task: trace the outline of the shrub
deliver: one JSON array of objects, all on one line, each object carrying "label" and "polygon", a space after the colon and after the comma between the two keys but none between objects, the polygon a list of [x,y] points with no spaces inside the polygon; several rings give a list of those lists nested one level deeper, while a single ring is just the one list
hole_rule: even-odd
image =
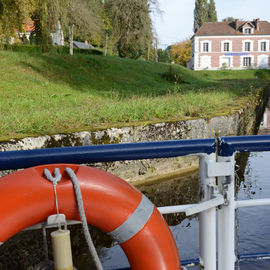
[{"label": "shrub", "polygon": [[89,50],[74,48],[74,53],[85,54],[98,55],[102,55],[104,54],[102,49],[97,48],[93,49],[89,49]]},{"label": "shrub", "polygon": [[[34,53],[41,53],[41,47],[40,45],[26,44],[13,44],[11,45],[6,45],[4,49],[18,52]],[[99,55],[103,55],[103,50],[98,48],[86,50],[82,49],[74,48],[74,54],[84,54]],[[50,50],[50,53],[61,54],[69,54],[69,47],[67,46],[52,46]]]},{"label": "shrub", "polygon": [[171,82],[178,83],[186,83],[182,80],[182,76],[179,71],[173,68],[172,65],[170,65],[168,71],[164,72],[162,75],[162,77]]},{"label": "shrub", "polygon": [[36,53],[41,53],[41,46],[37,45],[23,44],[14,44],[10,45],[5,45],[5,49],[7,50],[16,51],[14,52],[19,52]]},{"label": "shrub", "polygon": [[266,70],[266,69],[264,70],[260,70],[256,71],[255,75],[259,78],[261,79],[268,80],[269,82],[270,78],[270,70]]}]

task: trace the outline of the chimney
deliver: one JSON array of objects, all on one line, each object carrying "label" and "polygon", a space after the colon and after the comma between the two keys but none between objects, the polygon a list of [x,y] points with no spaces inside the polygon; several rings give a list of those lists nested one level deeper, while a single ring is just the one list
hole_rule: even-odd
[{"label": "chimney", "polygon": [[238,21],[240,20],[236,19],[235,20],[235,30],[237,31],[239,26],[238,25]]},{"label": "chimney", "polygon": [[260,20],[258,17],[255,21],[255,28],[258,32],[260,29]]}]

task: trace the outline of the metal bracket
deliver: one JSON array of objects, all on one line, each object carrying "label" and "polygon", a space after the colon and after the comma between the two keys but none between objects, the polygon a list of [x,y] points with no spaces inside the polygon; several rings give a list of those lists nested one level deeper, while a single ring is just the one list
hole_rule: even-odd
[{"label": "metal bracket", "polygon": [[211,197],[214,198],[215,198],[220,195],[218,188],[218,187],[217,185],[212,183],[213,184],[209,184],[207,185],[210,190]]},{"label": "metal bracket", "polygon": [[67,225],[66,218],[64,214],[53,214],[55,215],[50,215],[47,219],[47,223],[46,227],[49,228],[47,227],[52,227],[64,225],[66,230]]},{"label": "metal bracket", "polygon": [[234,173],[235,161],[231,162],[207,162],[207,175],[208,177],[212,177],[227,176],[234,175]]},{"label": "metal bracket", "polygon": [[218,194],[216,197],[210,200],[203,202],[197,204],[187,208],[185,211],[186,215],[188,216],[204,211],[218,206],[224,204],[224,198],[223,196]]}]

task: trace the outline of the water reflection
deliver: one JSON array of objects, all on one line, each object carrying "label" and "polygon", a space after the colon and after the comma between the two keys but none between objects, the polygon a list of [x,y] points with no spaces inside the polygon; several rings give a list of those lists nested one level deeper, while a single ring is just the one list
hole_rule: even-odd
[{"label": "water reflection", "polygon": [[270,134],[270,100],[269,100],[264,113],[262,121],[260,125],[260,129],[259,130],[258,135],[263,135]]},{"label": "water reflection", "polygon": [[[240,248],[239,252],[243,254],[267,252],[270,252],[270,227],[269,206],[261,206],[259,207],[239,208],[239,244]],[[258,153],[251,153],[247,165],[244,177],[246,178],[241,184],[238,195],[238,200],[249,199],[255,199],[270,198],[270,181],[269,177],[270,173],[270,168],[269,164],[270,160],[270,152],[262,152]],[[263,260],[261,261],[250,261],[241,263],[241,269],[253,270],[258,269],[269,269],[269,260]]]},{"label": "water reflection", "polygon": [[[141,186],[139,189],[157,206],[179,205],[197,203],[199,197],[198,192],[199,188],[198,181],[198,173],[194,173],[194,174],[176,179],[149,186]],[[185,214],[181,213],[174,214],[164,215],[164,217],[169,225],[174,226],[172,225],[177,225],[185,219]]]}]

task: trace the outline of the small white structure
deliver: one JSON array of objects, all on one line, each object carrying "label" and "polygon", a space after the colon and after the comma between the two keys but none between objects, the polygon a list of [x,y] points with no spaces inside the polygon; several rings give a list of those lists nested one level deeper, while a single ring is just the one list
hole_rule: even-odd
[{"label": "small white structure", "polygon": [[58,21],[56,26],[56,30],[53,34],[52,32],[51,34],[53,45],[58,45],[63,46],[64,44],[64,36],[63,32],[61,28],[61,24],[59,20]]}]

